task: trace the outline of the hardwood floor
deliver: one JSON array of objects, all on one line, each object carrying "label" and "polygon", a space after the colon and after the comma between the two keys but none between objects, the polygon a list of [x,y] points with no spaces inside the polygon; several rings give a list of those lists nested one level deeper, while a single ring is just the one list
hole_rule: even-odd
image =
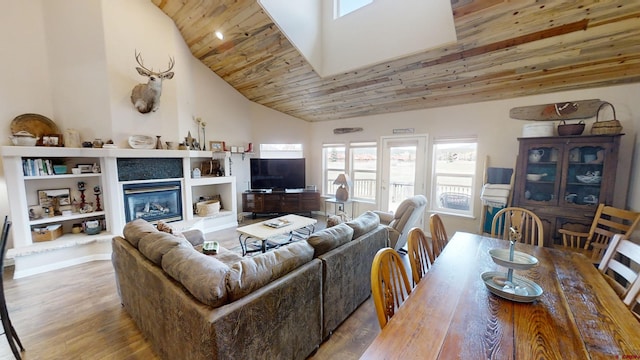
[{"label": "hardwood floor", "polygon": [[[114,271],[110,261],[96,261],[76,266],[20,279],[12,279],[13,269],[9,266],[4,273],[5,293],[11,320],[26,350],[23,354],[23,359],[158,359],[125,310],[121,307],[116,289]],[[333,333],[309,359],[358,359],[380,331],[371,297]],[[207,238],[219,240],[223,247],[232,248],[238,246],[238,234],[234,228],[209,234]],[[3,334],[0,343],[0,359],[14,359],[6,338]],[[321,225],[325,218],[319,217],[318,221]]]}]

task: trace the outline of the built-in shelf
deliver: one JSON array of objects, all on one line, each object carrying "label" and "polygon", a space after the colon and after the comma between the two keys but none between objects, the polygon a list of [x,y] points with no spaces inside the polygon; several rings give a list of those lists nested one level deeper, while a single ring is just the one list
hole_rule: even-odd
[{"label": "built-in shelf", "polygon": [[[120,235],[125,224],[123,185],[128,182],[118,180],[118,158],[177,158],[182,160],[182,177],[175,179],[182,183],[183,223],[200,223],[199,228],[206,232],[237,226],[237,201],[235,177],[229,175],[231,154],[227,152],[217,153],[210,151],[143,149],[110,149],[53,147],[3,146],[0,150],[3,160],[5,178],[9,194],[9,201],[11,212],[13,247],[7,252],[15,261],[14,277],[20,277],[98,259],[109,259],[111,251],[110,241],[113,236]],[[87,182],[86,202],[95,202],[92,186],[100,186],[102,211],[29,219],[29,208],[37,203],[36,190],[66,188],[76,191],[78,180]],[[102,172],[93,173],[29,176],[23,174],[22,160],[27,158],[57,159],[76,164],[98,164]],[[202,218],[194,214],[192,206],[200,196],[219,193],[224,208],[219,214]],[[31,231],[35,226],[62,223],[65,234],[55,240],[33,243]],[[225,172],[226,176],[191,178],[191,169],[207,159],[218,159]],[[94,218],[104,218],[106,228],[98,235],[70,234],[71,224]]]},{"label": "built-in shelf", "polygon": [[61,179],[65,179],[74,178],[78,179],[94,177],[100,177],[102,173],[82,173],[80,174],[62,174],[52,175],[30,176],[24,176],[24,181],[37,180],[42,180]]},{"label": "built-in shelf", "polygon": [[66,221],[84,219],[103,216],[106,214],[105,211],[93,211],[95,212],[79,213],[73,213],[72,215],[64,216],[65,215],[60,216],[42,217],[44,218],[31,220],[29,223],[31,226],[44,224],[57,223]]}]

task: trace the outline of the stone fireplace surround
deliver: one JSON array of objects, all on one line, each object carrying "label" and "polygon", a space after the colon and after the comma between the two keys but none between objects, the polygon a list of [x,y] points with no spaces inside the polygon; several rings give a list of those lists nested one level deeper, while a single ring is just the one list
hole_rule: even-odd
[{"label": "stone fireplace surround", "polygon": [[[77,148],[57,148],[5,146],[0,148],[3,158],[5,178],[9,192],[9,200],[11,211],[13,247],[7,251],[7,258],[15,261],[14,279],[95,260],[109,260],[111,255],[111,238],[115,235],[120,235],[125,224],[123,184],[134,184],[144,182],[178,181],[181,185],[181,192],[183,224],[200,223],[199,227],[206,232],[237,226],[236,181],[234,176],[191,178],[191,169],[198,166],[204,160],[214,158],[224,161],[224,169],[229,169],[229,153],[213,153],[209,151]],[[100,165],[101,173],[98,177],[102,190],[102,199],[107,229],[97,235],[75,234],[67,234],[53,241],[31,242],[31,223],[28,217],[28,208],[31,204],[27,200],[27,187],[22,171],[22,158],[81,159],[90,159]],[[201,196],[213,193],[219,193],[225,208],[218,216],[200,218],[193,213],[191,204]],[[77,180],[73,175],[67,174],[59,177],[51,175],[43,181],[67,181],[72,188]],[[127,163],[139,172],[134,177],[121,173],[122,163]],[[140,164],[145,164],[147,169],[160,169],[161,176],[148,175]],[[168,165],[162,160],[166,159],[174,165]]]}]

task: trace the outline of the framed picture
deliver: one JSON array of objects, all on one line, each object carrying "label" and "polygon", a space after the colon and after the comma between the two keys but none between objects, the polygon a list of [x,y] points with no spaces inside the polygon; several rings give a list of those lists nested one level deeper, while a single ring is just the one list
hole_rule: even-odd
[{"label": "framed picture", "polygon": [[223,141],[210,141],[209,143],[209,147],[211,151],[216,152],[221,152],[225,150],[224,148],[224,144],[225,145]]},{"label": "framed picture", "polygon": [[47,146],[60,147],[64,145],[63,141],[63,137],[62,134],[47,134],[42,136],[42,146]]},{"label": "framed picture", "polygon": [[91,173],[92,171],[92,165],[90,164],[79,164],[78,163],[77,168],[80,169],[81,173]]},{"label": "framed picture", "polygon": [[40,206],[47,207],[53,206],[56,204],[60,206],[71,205],[70,190],[69,188],[65,188],[61,189],[54,189],[38,190],[38,203]]}]

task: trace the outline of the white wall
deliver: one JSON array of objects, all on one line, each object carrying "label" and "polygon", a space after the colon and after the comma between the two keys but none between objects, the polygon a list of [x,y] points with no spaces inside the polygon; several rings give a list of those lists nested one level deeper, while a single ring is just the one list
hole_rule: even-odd
[{"label": "white wall", "polygon": [[340,18],[334,19],[331,9],[332,1],[323,1],[323,34],[322,38],[323,58],[321,76],[328,76],[350,71],[415,53],[456,41],[456,35],[450,0],[403,0],[377,0],[361,8]]},{"label": "white wall", "polygon": [[[261,143],[304,143],[308,184],[321,185],[321,143],[347,139],[371,141],[392,134],[392,128],[415,128],[416,132],[437,136],[477,135],[480,141],[479,158],[490,155],[492,166],[511,167],[515,165],[518,138],[526,122],[510,119],[507,114],[512,107],[585,99],[599,98],[613,103],[626,133],[622,142],[617,188],[624,188],[631,178],[630,193],[617,192],[617,201],[639,211],[640,209],[640,166],[634,165],[640,158],[640,145],[635,134],[640,126],[640,104],[637,100],[640,84],[625,85],[415,111],[317,123],[308,123],[248,101],[198,61],[192,57],[172,21],[148,0],[104,0],[99,3],[76,0],[60,0],[60,11],[50,9],[49,0],[9,1],[0,15],[0,67],[6,70],[0,86],[0,115],[6,125],[0,128],[1,145],[9,145],[9,124],[14,117],[23,113],[38,113],[52,118],[60,128],[75,127],[81,129],[82,140],[90,140],[95,137],[112,138],[121,145],[132,134],[161,135],[164,141],[180,141],[191,131],[195,137],[197,129],[191,116],[198,116],[207,122],[205,139],[226,141],[230,145],[245,146],[252,141],[255,148]],[[142,115],[132,108],[129,98],[131,89],[136,83],[144,81],[135,70],[134,49],[142,50],[146,64],[155,68],[167,66],[168,56],[176,57],[175,77],[165,82],[160,109],[157,113]],[[234,155],[233,173],[238,177],[238,192],[245,190],[248,182],[248,161]],[[449,217],[444,220],[449,229],[476,231],[479,227],[478,221]],[[363,127],[365,131],[346,135],[333,135],[335,127]],[[0,178],[0,208],[8,209],[3,174]],[[478,164],[480,177],[483,164]],[[86,13],[90,21],[82,20]]]},{"label": "white wall", "polygon": [[[509,110],[514,107],[576,100],[597,98],[611,102],[615,106],[618,119],[622,122],[624,135],[621,142],[616,189],[627,189],[631,173],[633,184],[638,184],[640,177],[640,167],[636,165],[632,169],[632,153],[640,147],[635,135],[640,127],[640,106],[636,94],[640,93],[640,84],[618,86],[567,92],[496,101],[371,116],[344,120],[314,123],[311,125],[313,134],[311,146],[316,150],[312,156],[314,162],[320,163],[321,159],[320,149],[324,143],[353,140],[378,140],[380,136],[391,136],[393,128],[414,128],[416,134],[428,134],[430,138],[473,135],[478,137],[478,181],[476,189],[479,195],[485,156],[490,157],[490,166],[515,168],[518,146],[517,137],[522,136],[522,127],[529,122],[509,118]],[[481,203],[477,200],[475,209],[476,219],[469,219],[443,215],[445,224],[449,229],[477,232],[480,228]],[[640,210],[640,185],[634,185],[629,192],[616,190],[615,205]],[[333,129],[338,127],[364,127],[364,132],[345,135],[333,135]],[[311,177],[316,183],[321,184],[321,168],[315,167]],[[595,119],[588,119],[585,133],[586,135]],[[640,156],[636,154],[636,164]]]},{"label": "white wall", "polygon": [[[38,113],[51,118],[61,130],[72,128],[79,130],[82,140],[91,140],[97,137],[114,140],[116,144],[126,148],[128,136],[136,134],[159,136],[165,141],[182,141],[189,131],[196,138],[198,129],[192,117],[199,116],[206,122],[206,140],[220,140],[244,146],[252,140],[250,102],[208,69],[192,56],[171,19],[148,0],[108,0],[96,1],[74,0],[27,0],[8,2],[0,16],[0,39],[3,45],[0,49],[0,67],[7,70],[0,86],[0,115],[7,126],[0,128],[1,145],[9,145],[10,123],[16,116],[25,113]],[[130,100],[131,89],[138,83],[147,81],[136,72],[135,49],[142,52],[146,66],[155,69],[166,68],[170,56],[175,57],[174,78],[164,82],[160,108],[156,113],[140,114],[133,107]],[[4,174],[0,172],[0,208],[8,209]]]},{"label": "white wall", "polygon": [[322,38],[322,3],[331,3],[330,1],[314,0],[298,0],[294,1],[286,0],[259,0],[259,3],[274,22],[283,32],[289,40],[307,60],[315,70],[321,73],[323,68],[322,63],[323,59]]},{"label": "white wall", "polygon": [[[53,110],[54,120],[62,133],[66,128],[76,128],[90,140],[110,133],[110,112],[108,98],[108,78],[106,70],[106,63],[101,5],[99,1],[67,0],[43,1],[46,47],[49,60],[49,75],[52,86],[50,95],[53,101]],[[78,14],[70,17],[69,14]]]},{"label": "white wall", "polygon": [[[48,75],[49,69],[45,33],[43,7],[41,1],[10,1],[3,4],[3,10],[0,14],[0,59],[0,68],[4,70],[3,78],[0,82],[0,118],[3,125],[0,129],[1,144],[9,145],[10,125],[13,118],[24,113],[38,113],[52,118],[53,112],[53,105],[51,97],[51,82]],[[0,215],[7,215],[8,204],[5,179],[1,175],[0,180],[0,209],[4,209]],[[0,168],[0,174],[4,173]]]}]

